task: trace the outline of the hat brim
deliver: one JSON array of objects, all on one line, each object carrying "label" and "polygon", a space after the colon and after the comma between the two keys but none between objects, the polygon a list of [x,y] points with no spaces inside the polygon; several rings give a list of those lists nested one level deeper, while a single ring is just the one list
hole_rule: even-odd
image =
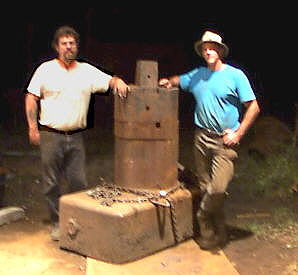
[{"label": "hat brim", "polygon": [[195,50],[198,55],[202,57],[202,45],[205,43],[214,43],[216,44],[223,49],[223,55],[222,57],[224,58],[228,56],[229,50],[228,46],[227,45],[223,43],[219,43],[214,41],[204,41],[200,40],[196,42],[195,41],[194,48]]}]

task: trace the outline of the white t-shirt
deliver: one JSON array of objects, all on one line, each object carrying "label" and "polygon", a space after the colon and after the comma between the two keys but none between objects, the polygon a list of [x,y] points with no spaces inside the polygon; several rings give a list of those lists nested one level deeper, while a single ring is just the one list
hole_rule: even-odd
[{"label": "white t-shirt", "polygon": [[27,89],[29,93],[33,94],[40,98],[40,117],[39,124],[47,126],[59,130],[67,131],[76,129],[85,128],[87,124],[87,116],[91,93],[108,91],[109,83],[112,77],[93,66],[87,63],[77,62],[76,66],[70,70],[63,68],[59,63],[57,59],[53,59],[40,65],[34,73]]}]

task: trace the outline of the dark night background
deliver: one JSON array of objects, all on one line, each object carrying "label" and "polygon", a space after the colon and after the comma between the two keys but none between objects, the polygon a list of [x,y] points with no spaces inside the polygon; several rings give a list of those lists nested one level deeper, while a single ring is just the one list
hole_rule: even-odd
[{"label": "dark night background", "polygon": [[[81,35],[80,55],[83,59],[90,60],[107,70],[123,76],[127,82],[132,83],[134,78],[135,63],[137,59],[156,59],[159,63],[159,70],[160,76],[179,74],[191,69],[202,61],[195,53],[193,49],[193,43],[198,40],[206,29],[212,29],[222,34],[224,41],[230,48],[230,54],[226,61],[230,64],[240,67],[247,75],[254,88],[261,105],[263,114],[270,113],[287,122],[292,126],[295,116],[294,103],[298,100],[296,92],[290,84],[291,79],[288,74],[289,67],[296,55],[293,47],[296,42],[292,42],[294,32],[291,28],[296,20],[290,14],[292,9],[288,6],[284,8],[272,5],[259,7],[251,2],[238,2],[232,6],[207,3],[198,3],[194,5],[188,3],[154,4],[150,2],[138,2],[134,4],[101,4],[100,8],[71,7],[67,8],[60,6],[56,8],[44,6],[33,10],[28,10],[20,8],[2,10],[7,15],[1,18],[1,26],[2,71],[1,92],[1,120],[5,121],[17,112],[22,112],[23,98],[22,91],[36,66],[47,59],[53,57],[53,52],[50,46],[54,31],[60,26],[66,24],[75,27]],[[188,103],[180,101],[182,113],[186,112]],[[285,59],[290,64],[282,64]]]}]

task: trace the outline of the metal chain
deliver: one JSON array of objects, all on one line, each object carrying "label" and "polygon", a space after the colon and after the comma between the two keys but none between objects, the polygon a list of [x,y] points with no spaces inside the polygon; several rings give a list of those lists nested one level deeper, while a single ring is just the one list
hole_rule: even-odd
[{"label": "metal chain", "polygon": [[[184,187],[182,183],[178,182],[176,186],[168,190],[153,191],[137,189],[128,188],[115,185],[111,183],[106,182],[102,177],[100,179],[102,183],[91,190],[86,191],[88,195],[95,199],[100,200],[102,205],[111,206],[115,202],[126,203],[124,202],[131,203],[137,203],[149,201],[153,201],[153,203],[158,204],[158,199],[165,199],[171,194],[175,192],[179,189]],[[143,197],[124,199],[118,198],[124,193],[128,193]],[[105,202],[106,199],[109,203]],[[112,203],[111,205],[110,200]]]},{"label": "metal chain", "polygon": [[[180,189],[184,189],[184,185],[178,181],[176,186],[168,190],[160,190],[159,192],[155,192],[147,190],[135,189],[118,186],[114,185],[116,184],[106,182],[103,178],[100,178],[101,184],[92,189],[85,193],[94,199],[101,201],[101,205],[106,206],[111,206],[114,202],[123,203],[136,203],[151,202],[154,206],[168,207],[170,208],[171,220],[175,242],[177,243],[182,240],[182,237],[179,235],[177,225],[177,218],[175,205],[174,200],[169,196]],[[140,197],[134,198],[118,198],[124,193],[129,193]]]},{"label": "metal chain", "polygon": [[169,197],[167,199],[170,205],[171,219],[173,231],[175,242],[178,243],[181,241],[182,241],[183,238],[180,236],[177,223],[177,218],[175,204],[173,199]]}]

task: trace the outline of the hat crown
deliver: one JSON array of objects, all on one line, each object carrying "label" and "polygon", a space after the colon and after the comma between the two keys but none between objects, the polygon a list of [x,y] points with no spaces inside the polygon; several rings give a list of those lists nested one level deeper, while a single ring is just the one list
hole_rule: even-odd
[{"label": "hat crown", "polygon": [[207,42],[215,43],[220,46],[223,50],[222,57],[226,57],[228,55],[229,51],[229,49],[226,44],[223,43],[222,40],[221,36],[216,33],[214,33],[211,31],[206,31],[203,35],[201,39],[201,40],[195,42],[194,47],[198,55],[202,56],[202,45]]},{"label": "hat crown", "polygon": [[217,34],[210,31],[206,31],[203,35],[202,38],[202,42],[215,42],[221,44],[222,44],[222,38]]}]

